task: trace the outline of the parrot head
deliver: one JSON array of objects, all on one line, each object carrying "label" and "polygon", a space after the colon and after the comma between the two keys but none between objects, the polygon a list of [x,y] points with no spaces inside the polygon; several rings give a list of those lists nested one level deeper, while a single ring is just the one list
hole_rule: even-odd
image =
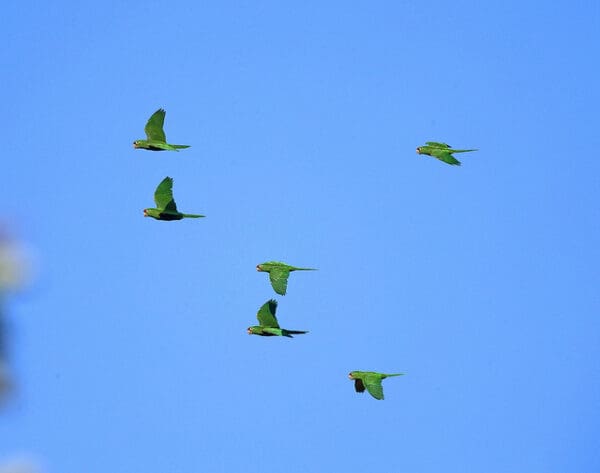
[{"label": "parrot head", "polygon": [[140,140],[137,140],[133,142],[133,147],[137,149],[138,148],[140,147]]},{"label": "parrot head", "polygon": [[356,372],[352,371],[354,372],[350,372],[348,376],[350,380],[351,379],[355,379],[354,377],[354,373]]},{"label": "parrot head", "polygon": [[160,217],[160,211],[157,209],[151,208],[147,208],[143,210],[144,217],[151,217],[157,219]]},{"label": "parrot head", "polygon": [[285,264],[277,262],[272,261],[266,262],[256,265],[257,271],[268,272],[272,271],[270,270],[276,269],[282,266],[286,266]]},{"label": "parrot head", "polygon": [[259,328],[255,326],[251,326],[247,328],[247,333],[251,335],[254,334],[259,334]]},{"label": "parrot head", "polygon": [[416,150],[417,154],[421,154],[421,147],[417,147]]}]

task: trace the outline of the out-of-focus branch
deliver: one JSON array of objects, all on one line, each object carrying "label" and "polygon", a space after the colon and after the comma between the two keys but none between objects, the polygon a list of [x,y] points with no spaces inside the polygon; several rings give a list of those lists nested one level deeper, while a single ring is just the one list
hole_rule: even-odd
[{"label": "out-of-focus branch", "polygon": [[8,326],[6,315],[5,297],[8,293],[19,290],[26,285],[28,277],[27,264],[26,266],[27,259],[23,247],[17,243],[14,239],[10,238],[7,231],[0,225],[0,403],[6,399],[11,390],[12,385],[9,365]]},{"label": "out-of-focus branch", "polygon": [[38,473],[39,471],[34,462],[27,457],[17,458],[10,460],[6,462],[0,463],[0,473]]}]

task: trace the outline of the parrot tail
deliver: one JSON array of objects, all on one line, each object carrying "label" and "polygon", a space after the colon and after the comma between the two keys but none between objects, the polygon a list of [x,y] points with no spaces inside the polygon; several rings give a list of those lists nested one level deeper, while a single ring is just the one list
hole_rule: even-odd
[{"label": "parrot tail", "polygon": [[183,149],[188,148],[191,146],[189,145],[170,145],[174,148],[179,149]]},{"label": "parrot tail", "polygon": [[293,338],[292,335],[293,334],[305,334],[309,332],[307,331],[302,331],[292,330],[282,329],[282,335],[285,336],[289,338]]},{"label": "parrot tail", "polygon": [[449,151],[452,153],[458,153],[469,152],[476,151],[479,149],[473,149],[455,150],[453,149]]},{"label": "parrot tail", "polygon": [[194,214],[183,214],[183,217],[186,218],[202,218],[206,217],[204,215]]}]

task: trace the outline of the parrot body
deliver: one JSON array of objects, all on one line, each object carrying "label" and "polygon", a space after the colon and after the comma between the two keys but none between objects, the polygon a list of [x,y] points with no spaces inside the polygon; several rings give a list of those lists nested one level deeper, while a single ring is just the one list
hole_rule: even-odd
[{"label": "parrot body", "polygon": [[171,151],[175,151],[191,147],[188,145],[184,145],[168,144],[166,141],[166,136],[163,129],[165,115],[166,113],[163,109],[159,109],[152,115],[145,126],[146,140],[136,140],[133,144],[135,149],[144,149],[154,151],[162,151],[166,150]]},{"label": "parrot body", "polygon": [[422,154],[434,157],[441,161],[451,165],[461,165],[460,161],[459,161],[451,155],[454,153],[462,153],[466,152],[477,151],[477,149],[452,149],[447,143],[431,142],[426,142],[426,146],[421,146],[416,149],[417,154]]},{"label": "parrot body", "polygon": [[307,268],[295,267],[281,262],[271,261],[269,262],[261,263],[256,266],[257,271],[262,272],[268,272],[271,284],[275,292],[281,295],[285,295],[287,290],[287,285],[290,272],[300,270],[306,271],[307,270],[317,270],[313,268]]},{"label": "parrot body", "polygon": [[180,220],[184,218],[200,218],[205,216],[203,215],[182,213],[178,211],[172,193],[173,179],[167,176],[157,187],[154,196],[155,203],[158,208],[148,208],[144,209],[144,217],[150,217],[159,220],[167,221]]},{"label": "parrot body", "polygon": [[252,335],[269,336],[284,336],[290,338],[294,337],[291,335],[309,333],[306,331],[290,330],[281,328],[278,323],[277,319],[275,315],[277,307],[277,301],[271,299],[261,306],[257,314],[257,318],[260,325],[248,327],[247,332]]},{"label": "parrot body", "polygon": [[389,374],[375,372],[361,371],[353,371],[349,373],[349,378],[355,381],[355,391],[361,393],[366,389],[375,399],[380,400],[384,399],[382,384],[382,380],[388,377],[399,376],[403,375],[403,373]]}]

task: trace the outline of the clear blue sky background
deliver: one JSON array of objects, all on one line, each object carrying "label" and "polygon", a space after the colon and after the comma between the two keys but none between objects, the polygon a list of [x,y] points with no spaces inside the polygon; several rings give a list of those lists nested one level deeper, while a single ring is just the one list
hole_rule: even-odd
[{"label": "clear blue sky background", "polygon": [[[34,455],[47,473],[166,472],[591,472],[600,470],[600,336],[598,282],[600,227],[599,87],[600,8],[597,1],[509,2],[453,1],[315,2],[291,5],[273,1],[201,2],[189,1],[9,2],[3,8],[2,49],[2,218],[38,252],[38,275],[26,294],[9,300],[12,363],[19,394],[0,413],[0,461],[19,451]],[[293,339],[250,337],[246,332],[261,304],[275,295],[255,264],[273,259],[320,270],[292,275],[287,296],[278,298],[281,325],[311,332]],[[161,222],[141,217],[159,181],[168,175],[175,179],[175,195],[180,209],[208,215],[200,221]],[[169,141],[193,145],[181,153],[153,153],[132,149],[151,113],[161,106],[167,110],[165,128]],[[355,393],[346,373],[357,369],[407,373],[384,382],[385,402]],[[414,152],[427,139],[481,150],[460,156],[463,167],[452,167]]]}]

